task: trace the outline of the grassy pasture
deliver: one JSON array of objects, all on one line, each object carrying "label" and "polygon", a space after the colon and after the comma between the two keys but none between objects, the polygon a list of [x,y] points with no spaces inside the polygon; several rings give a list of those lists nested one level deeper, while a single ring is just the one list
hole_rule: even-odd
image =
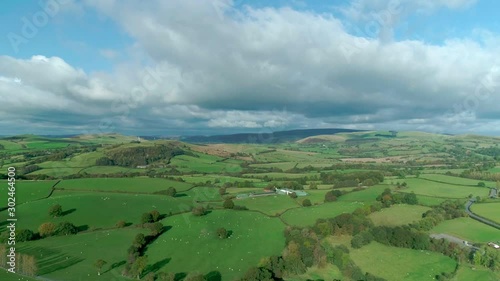
[{"label": "grassy pasture", "polygon": [[330,264],[329,264],[323,268],[313,267],[308,269],[308,271],[304,274],[294,277],[287,278],[284,280],[291,281],[299,281],[316,280],[320,279],[325,280],[345,280],[345,276],[344,278],[341,273],[337,266]]},{"label": "grassy pasture", "polygon": [[[123,268],[123,264],[111,269],[112,266],[126,260],[126,252],[134,238],[142,229],[129,228],[131,229],[124,229],[101,231],[89,233],[83,233],[75,235],[52,237],[40,240],[20,243],[17,248],[18,252],[34,255],[38,262],[39,272],[41,276],[49,279],[70,281],[93,280],[128,280],[120,276]],[[97,259],[102,259],[109,263],[104,266],[102,275],[98,278],[94,264]]]},{"label": "grassy pasture", "polygon": [[315,172],[303,173],[288,173],[274,172],[271,172],[267,173],[250,173],[242,175],[245,177],[254,178],[263,178],[266,176],[272,179],[276,179],[276,178],[280,179],[284,178],[285,179],[292,179],[301,178],[307,176],[319,176],[319,173]]},{"label": "grassy pasture", "polygon": [[318,218],[332,218],[337,216],[343,213],[350,213],[359,207],[363,206],[363,203],[355,202],[342,202],[338,201],[309,207],[303,207],[295,209],[290,210],[283,214],[282,217],[284,221],[291,225],[302,226],[310,226],[314,224]]},{"label": "grassy pasture", "polygon": [[97,152],[82,153],[66,159],[59,161],[49,161],[41,163],[38,166],[45,168],[63,167],[70,168],[72,167],[79,168],[95,166],[96,160],[104,156],[103,152],[95,151]]},{"label": "grassy pasture", "polygon": [[[234,280],[242,275],[248,268],[257,264],[262,257],[280,254],[285,245],[283,233],[284,226],[278,218],[270,218],[254,212],[245,212],[217,210],[203,217],[196,217],[190,214],[173,216],[163,220],[163,224],[173,227],[163,234],[152,244],[148,247],[146,254],[149,258],[150,263],[166,263],[161,270],[178,273],[183,272],[191,272],[195,269],[204,274],[214,270],[221,272],[223,280]],[[215,232],[218,227],[223,227],[232,232],[230,238],[221,240],[216,237]]]},{"label": "grassy pasture", "polygon": [[243,169],[240,166],[241,161],[233,160],[221,161],[224,159],[215,156],[198,153],[196,158],[192,156],[186,155],[180,155],[172,158],[170,164],[175,165],[178,170],[182,171],[204,173],[222,173],[226,172],[235,173],[239,172]]},{"label": "grassy pasture", "polygon": [[22,145],[18,143],[12,141],[4,140],[0,140],[0,145],[2,145],[3,146],[5,151],[13,151],[20,150],[22,149]]},{"label": "grassy pasture", "polygon": [[57,178],[60,178],[65,176],[69,176],[74,174],[78,174],[82,169],[83,168],[75,168],[59,167],[55,167],[53,168],[46,168],[30,173],[30,175],[37,175],[42,174],[50,176]]},{"label": "grassy pasture", "polygon": [[457,199],[461,198],[465,198],[472,194],[475,196],[484,196],[489,193],[489,189],[471,186],[462,186],[443,183],[435,182],[423,179],[413,178],[409,178],[404,180],[408,184],[408,188],[402,189],[401,192],[406,192],[408,193],[413,192],[418,195],[423,195],[437,197]]},{"label": "grassy pasture", "polygon": [[378,225],[392,226],[405,225],[418,220],[422,219],[422,214],[431,209],[430,208],[416,205],[407,205],[402,204],[398,205],[394,205],[389,208],[385,208],[377,212],[370,214],[369,217],[373,221],[375,225],[380,226]]},{"label": "grassy pasture", "polygon": [[498,273],[493,272],[490,270],[478,267],[476,267],[472,268],[471,266],[467,265],[463,265],[458,269],[456,277],[451,281],[495,281],[500,280],[500,274]]},{"label": "grassy pasture", "polygon": [[83,178],[81,179],[63,180],[55,187],[58,189],[94,190],[105,191],[139,192],[153,193],[154,192],[168,189],[170,187],[176,188],[177,192],[185,191],[193,186],[188,183],[181,182],[157,178]]},{"label": "grassy pasture", "polygon": [[[20,180],[15,182],[16,194],[16,204],[18,205],[27,202],[47,197],[51,191],[52,187],[57,181],[53,180],[49,181],[22,181]],[[6,181],[0,185],[0,190],[1,194],[7,194],[9,186],[8,186]],[[2,200],[1,205],[3,207],[7,205],[7,200]]]},{"label": "grassy pasture", "polygon": [[283,212],[288,209],[298,207],[297,203],[295,203],[293,199],[288,196],[284,195],[273,195],[275,196],[270,196],[247,198],[234,201],[236,205],[246,206],[248,209],[253,210],[264,212],[265,214],[272,215]]},{"label": "grassy pasture", "polygon": [[[18,206],[17,215],[20,219],[18,223],[19,228],[27,228],[35,231],[42,223],[50,221],[56,223],[67,221],[71,222],[77,226],[86,226],[91,229],[94,228],[106,228],[113,227],[117,221],[122,220],[135,224],[140,222],[141,215],[146,212],[156,209],[162,214],[166,214],[179,212],[188,211],[195,205],[197,200],[214,200],[221,199],[216,189],[197,187],[175,198],[164,195],[147,195],[145,194],[135,195],[115,193],[104,193],[57,191],[50,198],[38,201],[28,203]],[[53,218],[48,216],[48,209],[55,204],[60,204],[67,214],[61,217]],[[6,216],[5,210],[0,216]]]},{"label": "grassy pasture", "polygon": [[496,203],[490,203],[478,204],[474,204],[471,206],[471,210],[475,213],[481,216],[496,222],[500,222],[500,202]]},{"label": "grassy pasture", "polygon": [[369,187],[366,189],[352,192],[342,196],[338,198],[338,201],[347,202],[372,202],[376,201],[376,199],[386,188],[390,187],[386,185],[378,185],[376,186]]},{"label": "grassy pasture", "polygon": [[456,263],[454,260],[441,254],[432,252],[393,247],[383,245],[376,242],[373,242],[368,245],[350,252],[350,256],[359,267],[364,271],[369,272],[390,281],[400,281],[404,280],[411,281],[434,280],[434,276],[443,272],[451,272],[455,269]]},{"label": "grassy pasture", "polygon": [[85,173],[93,175],[102,175],[120,173],[129,173],[140,172],[144,172],[144,169],[131,168],[116,166],[94,166],[86,168],[80,170],[79,173]]},{"label": "grassy pasture", "polygon": [[438,234],[442,233],[447,234],[464,239],[464,240],[485,243],[500,240],[500,231],[494,228],[479,222],[470,218],[456,218],[458,219],[448,220],[441,223],[432,229],[430,232]]},{"label": "grassy pasture", "polygon": [[495,187],[495,182],[470,179],[464,178],[445,175],[439,174],[424,174],[426,175],[421,175],[420,178],[425,179],[427,179],[435,181],[443,182],[451,184],[462,185],[477,186],[478,182],[483,182],[489,187]]},{"label": "grassy pasture", "polygon": [[418,203],[421,205],[428,206],[433,207],[431,206],[436,206],[449,199],[443,198],[438,198],[429,196],[417,195]]}]

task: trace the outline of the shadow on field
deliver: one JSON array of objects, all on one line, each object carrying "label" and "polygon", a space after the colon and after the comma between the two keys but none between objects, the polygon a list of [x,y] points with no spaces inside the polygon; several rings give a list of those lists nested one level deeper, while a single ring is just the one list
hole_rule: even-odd
[{"label": "shadow on field", "polygon": [[104,273],[106,273],[116,268],[126,264],[126,262],[124,259],[123,261],[112,263],[114,264],[111,264],[109,269],[103,272]]},{"label": "shadow on field", "polygon": [[82,225],[77,227],[77,231],[80,232],[85,231],[89,229],[89,226],[87,225]]},{"label": "shadow on field", "polygon": [[188,196],[188,195],[184,193],[179,193],[181,194],[177,194],[174,196],[175,198],[184,197]]},{"label": "shadow on field", "polygon": [[153,272],[155,273],[160,269],[171,261],[171,258],[165,258],[151,265],[147,266],[144,272],[144,275],[149,274],[147,273]]},{"label": "shadow on field", "polygon": [[72,213],[76,211],[76,209],[74,208],[70,209],[69,209],[65,211],[64,210],[61,214],[61,217],[63,217]]},{"label": "shadow on field", "polygon": [[220,281],[222,280],[222,276],[220,272],[216,271],[212,271],[205,275],[204,277],[206,281]]},{"label": "shadow on field", "polygon": [[183,272],[179,273],[176,273],[175,276],[174,280],[177,281],[183,280],[187,275],[187,273]]}]

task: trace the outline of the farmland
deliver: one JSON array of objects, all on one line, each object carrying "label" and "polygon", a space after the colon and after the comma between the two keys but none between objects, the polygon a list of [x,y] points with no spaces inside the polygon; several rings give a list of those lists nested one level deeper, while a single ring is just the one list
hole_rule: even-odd
[{"label": "farmland", "polygon": [[[214,274],[222,280],[258,280],[245,278],[272,258],[290,262],[291,256],[299,255],[300,261],[292,268],[284,280],[332,279],[351,280],[356,272],[388,280],[423,280],[444,273],[453,274],[453,280],[487,280],[498,276],[486,263],[471,270],[473,262],[467,252],[455,273],[457,260],[446,253],[447,247],[432,247],[425,243],[431,234],[447,234],[470,242],[484,248],[488,242],[500,240],[499,230],[467,217],[463,205],[471,196],[479,201],[472,206],[472,211],[493,221],[500,221],[496,199],[487,199],[490,188],[496,187],[495,169],[500,167],[478,149],[498,144],[498,139],[437,135],[415,132],[401,132],[396,136],[384,131],[326,135],[273,144],[197,144],[171,140],[145,140],[119,135],[90,135],[56,139],[26,135],[0,140],[1,168],[16,167],[17,229],[29,238],[16,244],[18,252],[35,258],[38,267],[36,275],[48,281],[76,281],[97,279],[96,260],[105,261],[99,280],[120,280],[158,278],[163,272],[176,275],[176,280],[188,280],[197,274]],[[0,237],[6,242],[8,209],[4,201],[0,214]],[[349,252],[340,258],[326,245],[349,248]],[[394,233],[419,228],[386,240],[380,233]],[[139,249],[134,242],[142,233],[147,244]],[[42,236],[43,226],[52,225],[58,230]],[[69,227],[70,234],[57,234],[62,226]],[[146,266],[137,274],[137,262],[142,260]],[[155,233],[152,229],[154,220],[163,227]],[[0,189],[6,195],[10,186],[4,183]],[[348,268],[338,260],[352,261]],[[417,232],[427,238],[409,237]],[[51,212],[58,205],[61,212]],[[470,168],[473,162],[483,164]],[[275,189],[288,191],[275,194]],[[151,219],[154,211],[158,218]],[[417,240],[423,244],[412,245]]]}]

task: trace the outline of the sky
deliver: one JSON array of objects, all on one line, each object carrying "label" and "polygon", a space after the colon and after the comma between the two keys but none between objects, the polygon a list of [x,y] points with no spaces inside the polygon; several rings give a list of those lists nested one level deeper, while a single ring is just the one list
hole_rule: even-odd
[{"label": "sky", "polygon": [[356,0],[350,1],[316,0],[253,0],[43,0],[39,1],[0,1],[0,135],[31,134],[73,134],[118,133],[130,135],[209,135],[242,132],[268,132],[291,129],[320,128],[344,128],[374,130],[414,130],[438,133],[500,135],[500,22],[496,20],[500,2],[492,0]]}]

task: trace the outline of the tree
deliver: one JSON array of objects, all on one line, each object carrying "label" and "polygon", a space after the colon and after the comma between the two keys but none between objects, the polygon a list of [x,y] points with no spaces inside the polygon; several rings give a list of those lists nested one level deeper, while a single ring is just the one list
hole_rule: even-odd
[{"label": "tree", "polygon": [[52,217],[58,217],[62,215],[62,206],[58,204],[54,205],[49,208],[49,215]]},{"label": "tree", "polygon": [[206,209],[202,206],[197,206],[192,209],[192,214],[196,216],[202,216],[206,214]]},{"label": "tree", "polygon": [[337,200],[337,196],[335,196],[333,191],[328,191],[325,195],[324,202],[333,202]]},{"label": "tree", "polygon": [[107,262],[101,259],[98,259],[94,264],[95,268],[96,267],[98,275],[101,275],[101,271],[103,266],[106,264],[107,264]]},{"label": "tree", "polygon": [[201,274],[195,273],[191,273],[183,280],[186,281],[205,281],[205,279],[203,275]]},{"label": "tree", "polygon": [[216,233],[218,237],[218,238],[223,239],[224,239],[228,238],[229,234],[228,236],[228,231],[224,228],[218,228],[216,232]]},{"label": "tree", "polygon": [[294,199],[296,199],[298,197],[296,193],[295,192],[291,192],[290,194],[289,192],[289,196]]},{"label": "tree", "polygon": [[313,190],[317,190],[318,189],[317,184],[316,182],[311,182],[309,185],[309,189]]},{"label": "tree", "polygon": [[142,224],[151,223],[153,222],[153,217],[151,213],[143,213],[142,217],[141,218],[141,222]]},{"label": "tree", "polygon": [[150,212],[152,217],[152,222],[157,222],[160,218],[161,215],[160,214],[157,210],[154,210]]},{"label": "tree", "polygon": [[137,247],[138,248],[140,248],[146,244],[146,239],[144,235],[145,234],[140,233],[136,235],[134,240],[133,245]]},{"label": "tree", "polygon": [[235,205],[233,201],[230,199],[226,199],[223,204],[223,207],[226,209],[233,209]]},{"label": "tree", "polygon": [[70,235],[75,234],[78,232],[78,228],[73,224],[69,222],[62,222],[58,224],[56,229],[55,230],[55,234],[58,235]]},{"label": "tree", "polygon": [[131,274],[134,275],[139,279],[147,266],[147,256],[139,256],[132,265],[131,270]]},{"label": "tree", "polygon": [[39,233],[41,237],[47,237],[53,235],[56,228],[56,226],[55,224],[51,222],[46,222],[48,223],[43,223],[38,229]]},{"label": "tree", "polygon": [[162,281],[175,281],[175,274],[173,273],[162,272],[164,271],[157,273],[157,280]]},{"label": "tree", "polygon": [[221,187],[220,189],[219,187],[219,193],[221,196],[225,195],[227,191],[225,187]]},{"label": "tree", "polygon": [[312,205],[312,204],[310,200],[309,199],[305,199],[302,201],[302,205],[305,207],[313,206]]},{"label": "tree", "polygon": [[115,226],[118,228],[122,228],[126,226],[126,222],[123,220],[121,220],[117,222]]},{"label": "tree", "polygon": [[156,222],[151,224],[147,227],[150,229],[152,237],[153,236],[157,236],[162,233],[164,227],[163,224],[159,222]]},{"label": "tree", "polygon": [[485,187],[486,186],[484,182],[480,182],[476,185],[480,187]]},{"label": "tree", "polygon": [[167,195],[173,197],[175,197],[177,193],[176,189],[173,187],[169,187],[167,190]]},{"label": "tree", "polygon": [[21,229],[23,230],[16,231],[16,238],[17,242],[21,242],[33,240],[33,239],[35,236],[34,232],[28,229]]}]

